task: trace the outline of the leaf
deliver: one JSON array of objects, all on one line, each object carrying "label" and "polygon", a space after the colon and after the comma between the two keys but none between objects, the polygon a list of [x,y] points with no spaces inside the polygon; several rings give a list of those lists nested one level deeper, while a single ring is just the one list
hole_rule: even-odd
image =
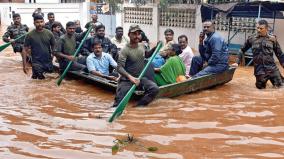
[{"label": "leaf", "polygon": [[153,152],[157,151],[159,149],[156,147],[148,147],[147,150]]},{"label": "leaf", "polygon": [[114,155],[118,152],[119,148],[119,145],[118,144],[114,144],[116,145],[112,146],[112,155]]}]

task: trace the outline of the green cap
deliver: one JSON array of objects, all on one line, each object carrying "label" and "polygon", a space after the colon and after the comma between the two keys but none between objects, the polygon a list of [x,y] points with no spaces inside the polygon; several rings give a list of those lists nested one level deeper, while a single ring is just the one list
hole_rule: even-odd
[{"label": "green cap", "polygon": [[138,26],[140,25],[135,24],[133,25],[131,25],[129,29],[129,33],[138,31],[142,31],[140,27]]}]

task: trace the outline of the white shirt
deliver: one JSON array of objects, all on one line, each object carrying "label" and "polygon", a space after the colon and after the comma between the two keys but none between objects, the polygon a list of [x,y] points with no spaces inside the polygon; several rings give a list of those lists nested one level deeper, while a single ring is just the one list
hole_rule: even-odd
[{"label": "white shirt", "polygon": [[117,48],[121,49],[128,43],[128,39],[124,36],[123,35],[121,41],[117,40],[116,37],[113,37],[111,40],[111,42],[117,46]]},{"label": "white shirt", "polygon": [[189,75],[189,73],[191,65],[192,59],[194,55],[192,50],[188,45],[186,48],[182,50],[182,53],[178,56],[181,57],[185,65],[186,69],[186,75]]}]

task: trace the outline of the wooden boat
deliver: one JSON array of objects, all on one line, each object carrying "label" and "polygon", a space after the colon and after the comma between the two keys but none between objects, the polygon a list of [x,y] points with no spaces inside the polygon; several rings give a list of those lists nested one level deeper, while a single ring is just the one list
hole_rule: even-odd
[{"label": "wooden boat", "polygon": [[[229,69],[224,72],[219,74],[215,74],[207,75],[188,80],[181,82],[167,85],[159,87],[159,93],[157,97],[159,98],[164,97],[173,97],[188,93],[190,93],[205,89],[206,89],[220,85],[222,85],[232,80],[236,67],[230,67]],[[86,80],[98,86],[106,88],[113,90],[115,90],[117,86],[117,82],[113,81],[100,77],[85,72],[79,71],[69,71],[67,75],[73,77]],[[143,91],[135,91],[135,95],[139,96],[143,94]]]}]

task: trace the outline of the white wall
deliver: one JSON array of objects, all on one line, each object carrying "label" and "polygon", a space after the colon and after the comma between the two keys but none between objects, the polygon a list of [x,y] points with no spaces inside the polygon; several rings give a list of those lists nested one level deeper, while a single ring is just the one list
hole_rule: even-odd
[{"label": "white wall", "polygon": [[[179,35],[184,34],[188,37],[190,46],[196,49],[198,49],[198,39],[199,35],[202,30],[202,26],[200,10],[200,6],[187,5],[179,6],[177,7],[183,8],[187,8],[197,7],[196,10],[196,24],[195,28],[189,28],[173,27],[159,26],[159,18],[157,6],[153,4],[146,4],[148,5],[142,7],[152,7],[153,9],[153,24],[151,25],[145,25],[139,24],[141,28],[146,34],[150,41],[151,42],[155,44],[158,40],[164,40],[164,30],[168,28],[170,28],[175,32],[175,36],[174,38],[176,42]],[[282,19],[280,20],[276,20],[274,34],[278,35],[277,36],[278,41],[280,44],[283,51],[284,51],[284,36],[281,35],[284,33],[284,20]],[[246,33],[239,32],[231,41],[231,43],[240,44],[244,44],[245,40],[248,36],[252,34],[253,33]],[[127,34],[128,29],[131,24],[129,23],[124,23],[123,18],[123,13],[122,15],[122,22],[125,34]],[[228,31],[216,31],[219,33],[224,37],[227,42],[228,36]],[[126,4],[125,3],[124,7],[135,7],[134,5]],[[269,23],[272,28],[273,19],[268,19]],[[232,30],[231,32],[231,37],[234,33]]]},{"label": "white wall", "polygon": [[32,14],[36,8],[42,8],[42,10],[44,14],[44,18],[47,23],[47,13],[50,12],[54,12],[56,21],[60,21],[65,28],[65,26],[66,22],[71,21],[77,20],[77,19],[81,21],[81,25],[84,26],[87,21],[87,17],[88,11],[85,9],[86,3],[70,3],[58,5],[59,4],[34,4],[14,3],[8,3],[4,4],[0,4],[1,18],[2,25],[10,25],[12,21],[11,14],[13,13],[9,11],[10,6],[11,7],[11,11],[15,11],[15,12],[20,14],[21,15],[22,23],[27,25],[32,28],[34,27],[33,25],[33,21]]},{"label": "white wall", "polygon": [[[36,0],[36,3],[60,3],[60,0]],[[25,0],[25,3],[29,3],[29,0]],[[35,0],[32,0],[32,4],[33,2]]]}]

